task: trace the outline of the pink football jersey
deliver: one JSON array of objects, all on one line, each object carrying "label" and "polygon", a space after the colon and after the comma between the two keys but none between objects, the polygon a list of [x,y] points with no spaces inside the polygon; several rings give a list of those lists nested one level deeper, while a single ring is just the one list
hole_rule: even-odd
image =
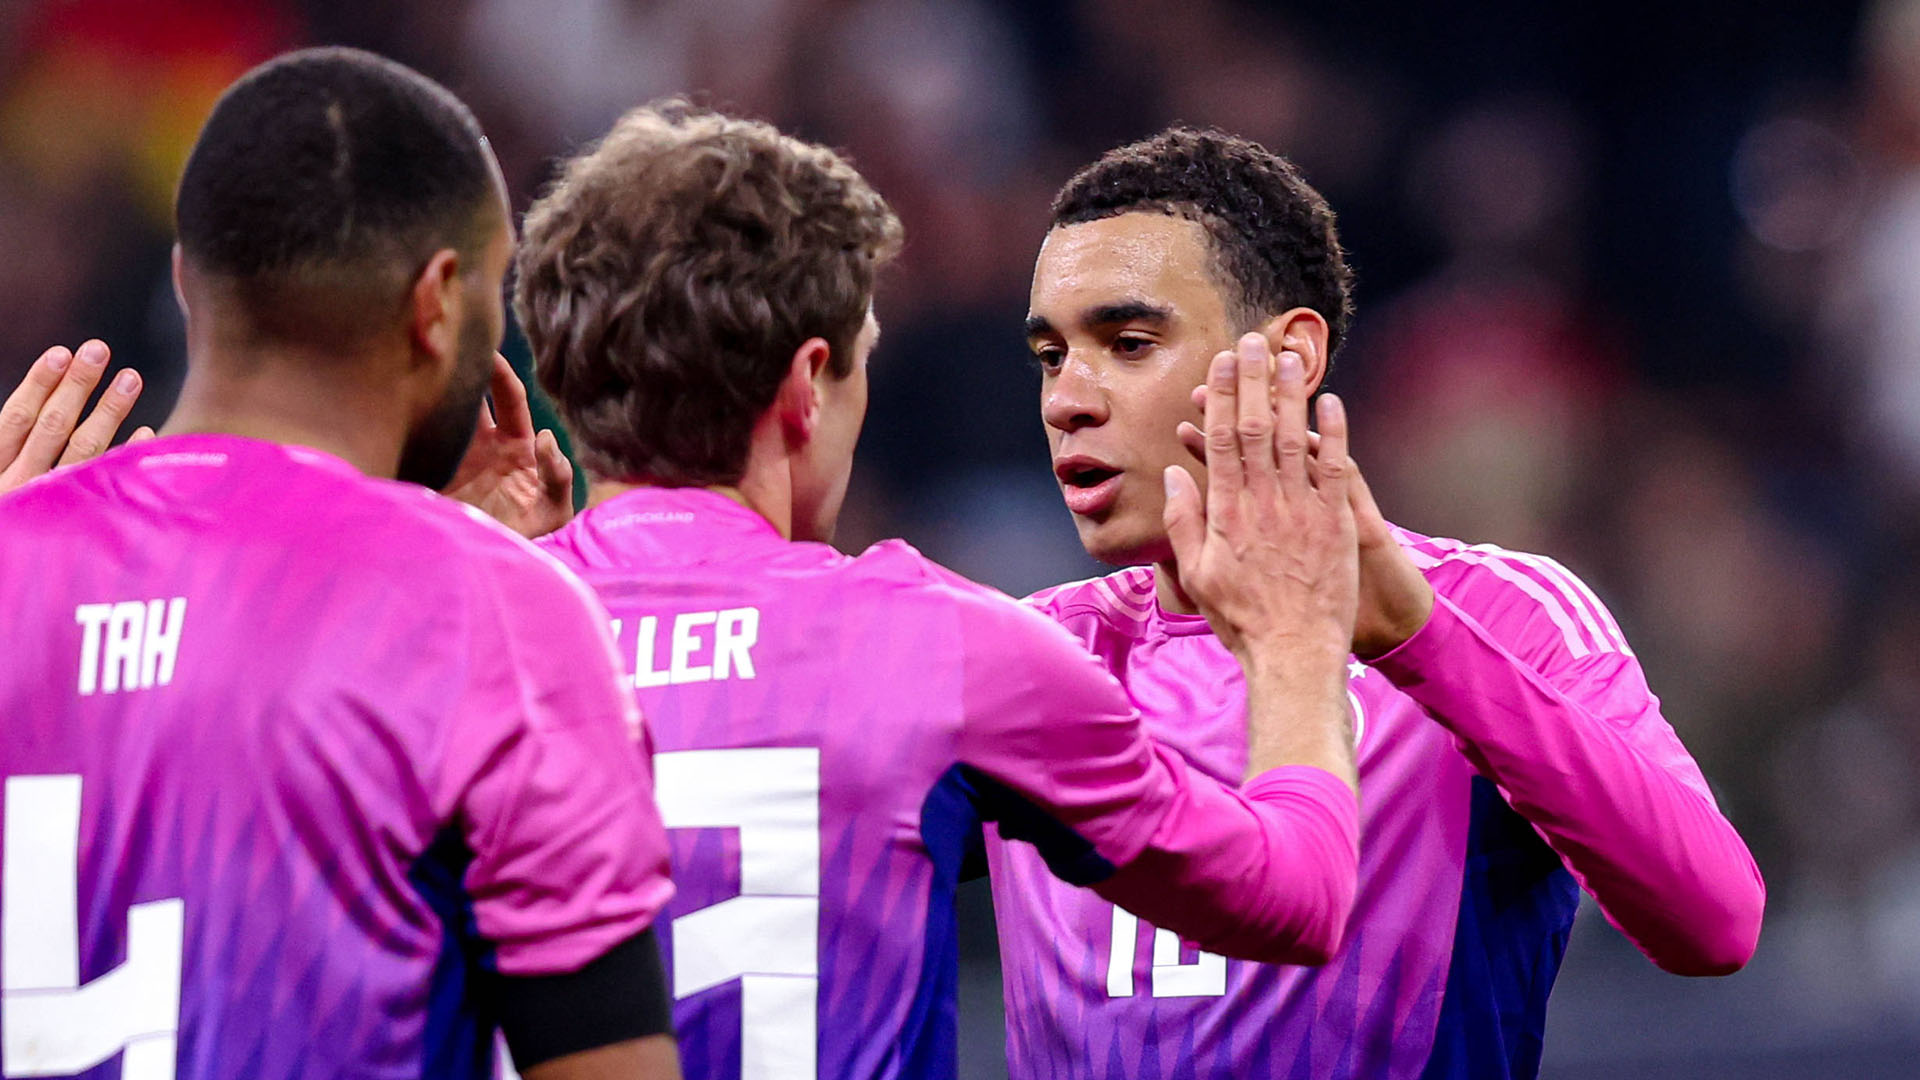
[{"label": "pink football jersey", "polygon": [[0,672],[0,772],[5,778],[0,916],[0,1075],[119,1075],[126,1080],[490,1076],[492,1020],[473,976],[489,969],[520,976],[572,972],[648,926],[669,897],[664,833],[652,800],[635,705],[621,686],[603,612],[575,578],[536,549],[462,506],[413,486],[373,479],[318,451],[222,435],[159,438],[42,479],[0,500],[0,602],[10,629]]},{"label": "pink football jersey", "polygon": [[544,542],[605,601],[657,744],[658,797],[670,832],[678,890],[665,931],[685,1073],[692,1080],[951,1077],[956,1072],[954,889],[983,816],[1024,841],[1045,873],[1085,886],[1225,952],[1274,957],[1313,942],[1330,949],[1350,905],[1357,815],[1353,793],[1332,774],[1302,765],[1274,770],[1247,784],[1213,782],[1149,739],[1122,687],[1062,629],[1003,595],[951,575],[898,541],[850,558],[823,544],[788,542],[758,513],[704,489],[637,489],[598,505]]},{"label": "pink football jersey", "polygon": [[[1609,917],[1662,966],[1685,971],[1726,970],[1744,961],[1756,935],[1765,892],[1750,855],[1664,718],[1615,622],[1589,589],[1551,559],[1400,532],[1401,542],[1437,592],[1433,618],[1413,639],[1371,665],[1351,663],[1349,685],[1363,800],[1360,890],[1341,951],[1323,968],[1227,960],[1081,891],[1061,887],[1022,845],[988,841],[1005,974],[1010,1073],[1017,1080],[1124,1076],[1137,1079],[1530,1078],[1537,1071],[1546,1004],[1583,883]],[[1247,763],[1239,668],[1202,620],[1159,608],[1153,568],[1141,567],[1036,594],[1029,602],[1067,627],[1124,682],[1155,735],[1214,777],[1238,777]]]}]

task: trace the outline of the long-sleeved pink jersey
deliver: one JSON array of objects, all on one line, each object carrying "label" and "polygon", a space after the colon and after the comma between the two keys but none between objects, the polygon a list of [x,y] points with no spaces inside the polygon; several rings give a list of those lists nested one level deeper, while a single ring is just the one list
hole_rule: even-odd
[{"label": "long-sleeved pink jersey", "polygon": [[705,489],[640,489],[606,501],[542,542],[593,587],[607,607],[656,743],[657,794],[671,835],[676,892],[665,931],[684,1069],[692,1080],[941,1077],[956,1073],[954,892],[966,847],[984,816],[1025,841],[1040,875],[1081,885],[1222,951],[1273,959],[1332,950],[1351,906],[1358,815],[1352,792],[1333,775],[1304,765],[1275,770],[1247,784],[1217,782],[1150,738],[1121,685],[1065,631],[1003,595],[950,574],[898,541],[850,558],[823,544],[788,542],[759,514]]},{"label": "long-sleeved pink jersey", "polygon": [[373,479],[324,452],[206,433],[159,438],[50,475],[0,499],[0,609],[8,613],[0,669],[0,1075],[169,1080],[478,1080],[493,1074],[487,1049],[497,1014],[485,972],[542,976],[575,971],[647,928],[668,898],[667,841],[637,742],[642,722],[622,687],[602,611],[578,580],[519,538],[468,508],[412,485]]},{"label": "long-sleeved pink jersey", "polygon": [[[1060,887],[1021,846],[989,840],[1006,982],[1010,1071],[1015,1080],[1110,1077],[1242,1080],[1451,1077],[1493,1080],[1536,1075],[1547,1000],[1583,884],[1609,918],[1663,969],[1690,974],[1726,973],[1746,962],[1757,939],[1765,889],[1745,844],[1718,810],[1701,773],[1664,719],[1618,626],[1590,589],[1552,559],[1400,532],[1398,537],[1437,593],[1430,623],[1390,655],[1349,668],[1363,803],[1360,890],[1341,951],[1322,969],[1226,960],[1080,891]],[[1238,666],[1201,619],[1161,611],[1150,567],[1036,593],[1029,602],[1076,634],[1125,685],[1155,734],[1200,769],[1225,780],[1241,774],[1247,754]]]}]

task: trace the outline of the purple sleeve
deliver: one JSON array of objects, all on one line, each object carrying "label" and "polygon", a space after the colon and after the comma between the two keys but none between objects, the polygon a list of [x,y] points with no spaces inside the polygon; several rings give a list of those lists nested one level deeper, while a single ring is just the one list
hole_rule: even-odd
[{"label": "purple sleeve", "polygon": [[495,946],[499,970],[509,975],[547,975],[576,971],[622,941],[647,929],[671,896],[665,831],[653,795],[652,771],[636,703],[621,678],[605,614],[579,583],[543,556],[532,572],[497,573],[480,587],[489,593],[494,632],[475,635],[468,703],[449,740],[446,782],[472,858],[464,878],[480,934]]},{"label": "purple sleeve", "polygon": [[1182,756],[1152,740],[1123,689],[1101,663],[1057,624],[998,595],[957,589],[964,645],[964,722],[958,756],[996,797],[983,800],[1004,835],[1035,842],[1057,874],[1214,953],[1273,963],[1322,963],[1337,949],[1354,901],[1357,866],[1358,809],[1352,790],[1332,774],[1305,765],[1275,769],[1236,791],[1191,767]]},{"label": "purple sleeve", "polygon": [[1661,968],[1681,975],[1727,974],[1743,966],[1755,950],[1765,899],[1765,884],[1743,840],[1718,808],[1699,769],[1664,718],[1636,660],[1598,599],[1561,567],[1529,555],[1449,561],[1427,571],[1437,593],[1433,616],[1422,630],[1373,665],[1452,732],[1478,771],[1498,785],[1512,807],[1534,825],[1612,922]]}]

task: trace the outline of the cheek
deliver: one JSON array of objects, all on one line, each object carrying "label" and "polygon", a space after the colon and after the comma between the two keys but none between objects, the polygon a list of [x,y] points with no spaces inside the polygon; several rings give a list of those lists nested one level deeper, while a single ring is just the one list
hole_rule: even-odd
[{"label": "cheek", "polygon": [[1143,459],[1159,465],[1184,463],[1187,456],[1177,434],[1181,421],[1199,421],[1200,415],[1190,401],[1191,387],[1185,387],[1177,380],[1169,380],[1153,388],[1153,393],[1140,397],[1135,408],[1129,410],[1127,433],[1129,443]]}]

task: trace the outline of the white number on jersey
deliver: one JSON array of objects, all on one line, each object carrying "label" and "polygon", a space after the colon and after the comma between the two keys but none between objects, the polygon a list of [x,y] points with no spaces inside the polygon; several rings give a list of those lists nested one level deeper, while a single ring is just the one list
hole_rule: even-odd
[{"label": "white number on jersey", "polygon": [[180,898],[135,904],[129,909],[125,962],[83,986],[78,981],[79,957],[77,891],[81,780],[78,775],[11,776],[5,780],[5,825],[0,856],[0,1012],[0,1076],[15,1078],[74,1075],[120,1054],[123,1080],[171,1080],[174,1076],[182,971],[184,904]]},{"label": "white number on jersey", "polygon": [[[1151,996],[1156,998],[1219,997],[1226,993],[1226,959],[1222,956],[1200,951],[1194,963],[1181,963],[1181,944],[1178,936],[1169,930],[1155,928],[1150,976]],[[1113,911],[1107,983],[1109,997],[1132,997],[1135,992],[1134,968],[1140,921],[1138,917],[1116,906]]]},{"label": "white number on jersey", "polygon": [[674,996],[679,999],[737,979],[742,987],[742,1075],[753,1080],[812,1080],[816,1079],[820,849],[820,751],[811,747],[666,752],[655,756],[656,795],[668,828],[738,828],[741,895],[675,918],[671,924]]},{"label": "white number on jersey", "polygon": [[[1181,941],[1172,931],[1154,928],[1149,987],[1153,998],[1218,997],[1226,994],[1226,958],[1200,950],[1194,963],[1180,962]],[[1112,910],[1111,936],[1106,985],[1109,998],[1130,997],[1135,993],[1134,969],[1140,920],[1134,915],[1116,906]],[[1354,687],[1370,670],[1357,661],[1349,664],[1350,683],[1348,697],[1353,722],[1356,753],[1366,732],[1366,711]]]}]

